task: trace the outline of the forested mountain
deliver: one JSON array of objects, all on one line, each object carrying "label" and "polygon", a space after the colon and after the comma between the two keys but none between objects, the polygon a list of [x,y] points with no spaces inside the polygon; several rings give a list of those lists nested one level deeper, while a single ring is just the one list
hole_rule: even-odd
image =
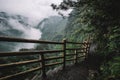
[{"label": "forested mountain", "polygon": [[[58,16],[51,16],[51,17],[43,19],[37,26],[37,28],[41,30],[42,34],[40,40],[55,41],[60,41],[61,42],[65,36],[65,32],[63,31],[65,31],[65,27],[66,27],[68,21],[67,18],[63,19],[62,17]],[[38,50],[40,49],[45,50],[47,49],[47,50],[56,48],[56,46],[52,47],[54,46],[43,44],[39,45],[35,48]]]},{"label": "forested mountain", "polygon": [[42,22],[40,26],[39,24],[38,27],[40,27],[42,33],[41,40],[47,40],[60,41],[62,40],[65,34],[64,33],[65,28],[67,23],[67,18],[63,19],[62,17],[56,16],[52,16],[48,18],[43,20],[44,21],[40,21]]}]

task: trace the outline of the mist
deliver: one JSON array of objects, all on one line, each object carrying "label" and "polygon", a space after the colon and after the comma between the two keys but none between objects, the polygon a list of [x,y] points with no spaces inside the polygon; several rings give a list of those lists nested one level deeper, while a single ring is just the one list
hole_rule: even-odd
[{"label": "mist", "polygon": [[21,15],[29,18],[29,22],[30,21],[35,24],[41,20],[47,17],[54,16],[54,15],[58,15],[58,12],[54,11],[50,5],[53,3],[57,4],[61,4],[59,3],[63,1],[61,0],[0,0],[0,10],[1,12],[5,12],[13,14]]},{"label": "mist", "polygon": [[[15,37],[19,38],[32,39],[39,40],[41,37],[41,33],[40,29],[36,28],[36,27],[29,24],[29,22],[28,18],[20,15],[12,15],[4,12],[0,12],[0,36],[4,36]],[[4,42],[0,43],[0,48],[1,48],[0,50],[3,51],[4,51],[4,48],[6,52],[7,50],[9,51],[13,50],[11,51],[18,51],[23,48],[25,48],[30,49],[35,47],[35,44],[30,44],[26,43],[28,44],[22,43],[5,43],[7,42],[3,43]]]},{"label": "mist", "polygon": [[[41,33],[40,29],[36,29],[36,28],[28,24],[29,25],[24,25],[20,24],[17,20],[11,19],[10,18],[9,22],[13,29],[20,31],[22,34],[19,35],[20,38],[31,39],[39,40],[41,37]],[[25,44],[22,43],[20,44],[18,44],[15,49],[16,51],[22,48],[26,48],[30,49],[35,47],[35,44],[30,44],[26,43],[28,44],[23,43]]]},{"label": "mist", "polygon": [[[37,28],[38,22],[39,24],[41,20],[42,21],[45,18],[47,18],[51,16],[60,16],[57,14],[59,13],[52,9],[52,7],[50,5],[53,3],[58,5],[63,1],[61,0],[0,0],[0,36],[19,37],[18,38],[32,39],[39,40],[41,38],[41,34],[42,34],[40,30],[40,29]],[[16,51],[17,51],[22,48],[29,48],[27,49],[34,48],[35,46],[35,44],[26,44],[18,43],[18,45],[17,43],[15,47],[15,44],[10,44],[9,46]],[[64,14],[68,15],[69,12],[70,14],[70,11],[66,11],[68,12],[64,12]],[[2,46],[7,46],[5,45],[4,45],[1,43]],[[7,19],[6,17],[7,15]]]}]

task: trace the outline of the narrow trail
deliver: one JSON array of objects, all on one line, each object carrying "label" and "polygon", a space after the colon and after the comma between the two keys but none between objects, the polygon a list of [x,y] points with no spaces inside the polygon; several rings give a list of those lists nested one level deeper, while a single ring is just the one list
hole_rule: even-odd
[{"label": "narrow trail", "polygon": [[[89,59],[86,59],[83,61],[79,63],[70,65],[67,65],[65,69],[63,71],[62,66],[52,69],[54,70],[49,70],[47,73],[47,79],[44,80],[91,80],[93,78],[97,77],[99,74],[98,70],[99,68],[96,64],[92,63],[94,62],[91,58],[87,58]],[[38,80],[43,80],[41,78],[37,78],[39,79],[35,79]],[[91,59],[91,61],[87,61],[90,59]]]},{"label": "narrow trail", "polygon": [[93,60],[91,64],[91,60],[90,62],[88,61],[82,61],[82,62],[77,64],[71,65],[67,65],[65,69],[63,70],[62,71],[62,67],[54,68],[56,69],[48,71],[47,76],[47,80],[91,80],[91,78],[97,77],[99,74],[99,66],[98,66],[94,64],[93,65]]},{"label": "narrow trail", "polygon": [[[100,56],[96,55],[95,51],[94,51],[96,47],[96,45],[92,45],[90,49],[88,57],[83,60],[79,63],[70,65],[67,65],[65,69],[63,71],[62,67],[58,67],[53,69],[54,70],[49,70],[47,73],[47,79],[45,80],[91,80],[91,78],[95,78],[94,77],[99,75],[99,70],[100,62],[103,60],[101,60],[102,58]],[[40,78],[36,80],[41,80],[41,78]]]},{"label": "narrow trail", "polygon": [[87,67],[86,64],[81,63],[81,64],[70,65],[66,66],[66,67],[63,71],[62,68],[58,68],[58,69],[56,72],[55,70],[48,72],[47,76],[48,80],[88,80],[89,72]]}]

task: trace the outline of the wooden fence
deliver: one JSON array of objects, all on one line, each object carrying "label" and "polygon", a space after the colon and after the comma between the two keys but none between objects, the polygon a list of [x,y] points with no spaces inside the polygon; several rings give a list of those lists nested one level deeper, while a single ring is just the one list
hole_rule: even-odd
[{"label": "wooden fence", "polygon": [[[27,51],[11,52],[0,52],[0,58],[3,57],[1,58],[6,57],[20,56],[31,55],[36,55],[38,54],[42,57],[39,59],[30,60],[26,61],[22,61],[4,64],[0,64],[0,69],[4,69],[3,68],[5,69],[11,67],[21,66],[29,64],[38,63],[42,64],[41,65],[41,66],[34,68],[21,72],[5,76],[1,77],[0,76],[0,80],[8,80],[18,76],[24,76],[25,74],[29,74],[33,72],[40,71],[41,69],[42,73],[42,76],[44,80],[46,77],[46,68],[50,66],[59,65],[63,66],[63,70],[65,68],[68,61],[75,61],[73,62],[78,63],[79,59],[82,57],[87,57],[88,52],[89,48],[89,43],[83,43],[75,42],[71,42],[64,40],[62,42],[46,41],[38,40],[24,39],[18,38],[4,37],[0,37],[0,42],[13,42],[22,43],[20,42],[25,43],[31,43],[46,44],[50,44],[61,45],[61,49],[57,50],[43,50]],[[47,54],[51,55],[51,53],[60,53],[64,54],[62,56],[58,56],[47,58],[45,58],[45,54]],[[58,60],[56,59],[62,59],[62,61],[61,62],[47,63],[46,65],[46,61],[54,60]],[[69,43],[71,45],[77,45],[77,49],[76,47],[70,48],[68,48]],[[67,56],[73,57],[74,55],[74,58],[70,59],[67,58]],[[69,51],[74,51],[74,52],[70,54],[71,53],[66,53]],[[78,55],[81,54],[81,56]]]}]

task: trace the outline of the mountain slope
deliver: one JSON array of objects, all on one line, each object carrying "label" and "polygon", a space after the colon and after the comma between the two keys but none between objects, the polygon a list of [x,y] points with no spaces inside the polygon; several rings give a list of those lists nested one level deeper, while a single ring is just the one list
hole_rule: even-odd
[{"label": "mountain slope", "polygon": [[45,21],[41,23],[42,24],[37,27],[41,27],[42,35],[41,39],[44,40],[48,40],[61,41],[63,39],[64,35],[64,30],[66,26],[67,22],[67,19],[63,19],[62,17],[56,16],[52,16],[48,18],[42,21]]}]

